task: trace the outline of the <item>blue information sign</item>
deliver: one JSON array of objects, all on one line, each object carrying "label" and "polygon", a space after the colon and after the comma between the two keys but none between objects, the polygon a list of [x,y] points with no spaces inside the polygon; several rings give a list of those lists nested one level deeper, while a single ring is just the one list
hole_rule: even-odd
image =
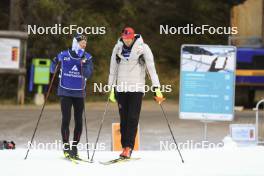
[{"label": "blue information sign", "polygon": [[181,60],[180,83],[180,92],[179,115],[181,119],[213,120],[225,121],[225,120],[229,121],[233,119],[234,115],[235,70],[236,66],[236,48],[232,46],[199,45],[183,45],[181,52]]}]

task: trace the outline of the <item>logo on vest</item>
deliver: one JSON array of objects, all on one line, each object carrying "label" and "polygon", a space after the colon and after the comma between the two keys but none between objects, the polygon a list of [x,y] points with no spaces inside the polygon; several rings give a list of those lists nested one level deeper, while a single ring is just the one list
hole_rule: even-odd
[{"label": "logo on vest", "polygon": [[70,58],[68,57],[64,57],[63,60],[66,61],[70,61]]},{"label": "logo on vest", "polygon": [[76,65],[74,65],[71,70],[74,71],[78,71],[78,69]]}]

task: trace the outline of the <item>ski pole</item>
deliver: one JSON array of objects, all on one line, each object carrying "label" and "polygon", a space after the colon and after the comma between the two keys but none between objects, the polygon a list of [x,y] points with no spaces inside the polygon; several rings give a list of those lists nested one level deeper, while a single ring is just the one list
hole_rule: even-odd
[{"label": "ski pole", "polygon": [[50,83],[47,94],[44,101],[41,111],[39,115],[38,120],[35,127],[32,137],[31,136],[30,146],[28,146],[28,149],[26,155],[24,159],[26,160],[28,156],[33,140],[35,136],[35,134],[37,130],[38,126],[42,116],[46,103],[51,91],[52,86],[57,72],[60,64],[60,62],[56,65],[55,70]]},{"label": "ski pole", "polygon": [[[105,118],[107,110],[108,110],[108,106],[110,101],[109,97],[108,97],[105,107],[104,111],[100,125],[97,136],[93,152],[91,159],[91,162],[93,162],[93,160],[97,147],[97,143],[98,143],[101,131]],[[118,60],[116,60],[118,64],[115,71],[113,82],[112,82],[110,87],[112,87],[113,84],[117,76],[118,69],[119,67],[120,59]]]},{"label": "ski pole", "polygon": [[82,84],[83,90],[82,90],[84,105],[83,112],[85,124],[86,141],[86,146],[88,161],[90,157],[89,156],[89,150],[88,139],[87,124],[86,115],[85,100],[85,94],[84,90],[85,91],[84,85],[85,77],[84,79],[83,68],[83,64],[81,60],[81,73],[83,77],[82,80]]},{"label": "ski pole", "polygon": [[106,113],[108,109],[109,102],[109,100],[110,102],[109,97],[105,106],[104,112],[102,118],[99,129],[96,140],[93,152],[91,159],[91,162],[93,162],[93,157],[94,159],[95,152],[97,148],[97,144],[99,140],[99,138],[101,131],[104,121]]},{"label": "ski pole", "polygon": [[[173,133],[169,122],[165,113],[164,109],[161,102],[160,104],[159,102],[159,105],[162,111],[164,117],[166,121],[172,137],[175,144],[178,152],[181,158],[182,162],[183,164],[184,162],[182,155],[180,151],[176,140]],[[149,73],[146,67],[146,72],[148,76],[149,79],[151,80],[150,74]]]},{"label": "ski pole", "polygon": [[85,125],[86,139],[86,145],[87,153],[88,161],[90,157],[89,156],[89,152],[88,137],[87,122],[86,113],[85,102],[85,98],[84,101],[84,115]]},{"label": "ski pole", "polygon": [[184,162],[182,155],[180,151],[176,140],[173,133],[169,122],[166,115],[162,105],[162,103],[159,103],[161,109],[164,117],[167,123],[169,129],[174,142],[176,146],[178,152],[181,158],[182,162],[183,164]]}]

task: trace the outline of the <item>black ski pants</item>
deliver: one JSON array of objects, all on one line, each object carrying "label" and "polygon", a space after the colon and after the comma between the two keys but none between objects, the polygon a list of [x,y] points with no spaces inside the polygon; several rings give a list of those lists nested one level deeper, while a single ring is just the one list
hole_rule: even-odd
[{"label": "black ski pants", "polygon": [[139,121],[140,114],[142,102],[143,93],[141,92],[116,92],[116,97],[118,102],[118,106],[120,118],[120,125],[121,139],[121,143],[123,148],[127,147],[134,148],[136,134]]},{"label": "black ski pants", "polygon": [[69,143],[69,138],[70,132],[69,128],[71,119],[71,111],[73,106],[74,112],[74,117],[75,123],[73,141],[73,145],[77,145],[79,143],[82,132],[82,118],[84,107],[84,99],[82,98],[74,97],[70,97],[62,96],[61,99],[61,107],[62,117],[61,132],[63,143]]}]

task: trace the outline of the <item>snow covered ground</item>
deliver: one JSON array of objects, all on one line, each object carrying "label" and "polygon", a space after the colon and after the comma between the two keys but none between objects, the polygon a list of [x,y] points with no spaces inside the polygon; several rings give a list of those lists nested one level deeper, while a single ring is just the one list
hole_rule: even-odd
[{"label": "snow covered ground", "polygon": [[[183,165],[177,152],[178,151],[141,151],[132,153],[134,157],[138,157],[142,158],[139,160],[105,166],[100,164],[99,161],[105,161],[116,158],[119,153],[107,151],[103,152],[101,151],[96,153],[95,158],[95,163],[82,163],[77,165],[63,159],[61,151],[51,150],[31,150],[27,160],[22,159],[25,157],[26,149],[6,150],[0,150],[0,158],[1,176],[31,176],[35,175],[42,176],[90,176],[88,175],[99,176],[103,175],[112,176],[126,176],[145,175],[156,176],[181,175],[188,176],[192,175],[197,176],[207,176],[240,175],[251,176],[255,175],[264,176],[264,147],[259,146],[245,147],[233,147],[228,147],[209,149],[203,149],[183,150],[182,152],[185,162]],[[80,152],[81,157],[86,158],[86,152]]]}]

